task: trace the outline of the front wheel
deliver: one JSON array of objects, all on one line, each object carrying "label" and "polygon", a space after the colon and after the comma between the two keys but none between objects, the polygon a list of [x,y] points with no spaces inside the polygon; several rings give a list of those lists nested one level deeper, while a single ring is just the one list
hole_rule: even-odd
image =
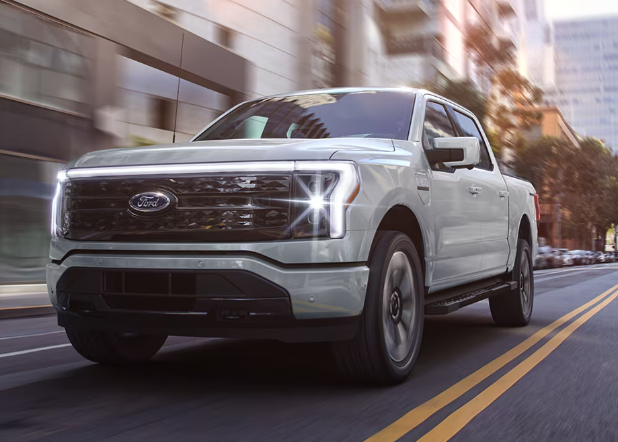
[{"label": "front wheel", "polygon": [[116,365],[124,365],[145,362],[156,354],[166,341],[167,336],[151,335],[143,335],[127,333],[114,333],[95,330],[86,330],[70,328],[66,328],[67,335],[71,343],[77,352],[85,358],[91,361],[103,364]]},{"label": "front wheel", "polygon": [[422,334],[424,309],[423,300],[424,287],[420,261],[414,245],[408,236],[399,232],[379,232],[375,242],[370,262],[370,273],[364,309],[358,333],[353,340],[333,343],[331,347],[335,358],[342,372],[350,377],[373,382],[392,384],[405,380],[411,372],[419,352]]},{"label": "front wheel", "polygon": [[500,326],[506,326],[511,327],[524,326],[528,324],[532,313],[534,293],[534,285],[532,265],[531,251],[527,241],[520,239],[518,245],[515,265],[511,277],[517,284],[515,289],[506,293],[489,298],[490,310],[495,323]]}]

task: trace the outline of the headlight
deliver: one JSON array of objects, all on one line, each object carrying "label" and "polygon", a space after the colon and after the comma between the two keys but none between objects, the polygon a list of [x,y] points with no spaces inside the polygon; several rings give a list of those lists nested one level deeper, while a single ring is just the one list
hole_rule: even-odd
[{"label": "headlight", "polygon": [[321,162],[308,162],[300,161],[295,163],[293,214],[293,234],[295,238],[318,237],[343,238],[346,232],[345,214],[348,206],[356,196],[360,189],[358,174],[354,163],[325,161]]},{"label": "headlight", "polygon": [[52,239],[62,236],[61,226],[62,226],[60,218],[62,215],[63,195],[64,185],[67,178],[67,174],[65,170],[61,170],[57,176],[57,182],[56,191],[52,203],[51,226],[51,233]]}]

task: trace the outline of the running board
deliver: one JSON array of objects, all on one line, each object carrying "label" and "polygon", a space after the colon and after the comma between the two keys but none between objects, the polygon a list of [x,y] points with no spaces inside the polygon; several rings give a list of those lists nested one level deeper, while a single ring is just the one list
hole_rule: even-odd
[{"label": "running board", "polygon": [[425,305],[425,315],[443,315],[454,312],[460,308],[474,303],[498,294],[502,293],[507,290],[515,290],[518,284],[514,281],[509,281],[507,282],[503,282],[479,289],[445,300],[432,303]]}]

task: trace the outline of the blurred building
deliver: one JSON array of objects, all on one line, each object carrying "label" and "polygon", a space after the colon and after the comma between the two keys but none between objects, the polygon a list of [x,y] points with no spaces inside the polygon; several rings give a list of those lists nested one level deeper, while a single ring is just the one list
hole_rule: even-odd
[{"label": "blurred building", "polygon": [[566,120],[563,114],[557,106],[539,106],[532,108],[523,108],[526,110],[541,113],[541,118],[538,124],[534,124],[527,130],[520,133],[527,141],[533,141],[544,136],[548,136],[560,138],[570,143],[575,147],[579,147],[579,136]]},{"label": "blurred building", "polygon": [[466,47],[466,31],[471,26],[486,26],[494,36],[494,43],[500,47],[510,46],[517,50],[520,44],[522,0],[380,0],[375,2],[379,8],[379,21],[384,39],[385,54],[381,63],[382,80],[385,85],[424,85],[438,81],[442,78],[454,80],[469,79],[477,83],[482,90],[487,91],[489,86],[481,82],[481,76]]},{"label": "blurred building", "polygon": [[232,104],[246,98],[249,63],[242,57],[124,0],[64,0],[60,1],[26,0],[11,2],[3,0],[0,4],[0,193],[0,284],[43,281],[49,243],[50,208],[56,172],[68,161],[92,150],[186,139]]},{"label": "blurred building", "polygon": [[618,148],[618,17],[557,21],[554,25],[555,77],[555,89],[546,90],[546,99],[549,104],[557,105],[577,132],[583,136],[592,136],[603,140],[609,147]]},{"label": "blurred building", "polygon": [[554,56],[551,27],[545,16],[545,0],[523,0],[523,13],[521,19],[521,25],[519,60],[520,69],[522,74],[532,83],[544,89],[553,88],[554,80]]},{"label": "blurred building", "polygon": [[378,84],[381,38],[374,18],[375,8],[372,0],[132,0],[0,0],[0,195],[0,284],[43,281],[48,247],[49,209],[57,171],[67,162],[91,150],[185,141],[232,105],[247,98],[316,87]]},{"label": "blurred building", "polygon": [[248,84],[248,96],[263,96],[303,89],[340,86],[360,86],[377,83],[376,59],[380,49],[374,18],[373,0],[270,0],[266,1],[246,0],[129,0],[137,5],[172,22],[193,33],[227,48],[251,62]]}]

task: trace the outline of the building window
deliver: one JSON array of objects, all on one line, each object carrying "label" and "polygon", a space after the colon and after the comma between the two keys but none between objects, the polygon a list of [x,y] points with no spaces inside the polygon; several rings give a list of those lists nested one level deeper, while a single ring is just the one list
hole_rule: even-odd
[{"label": "building window", "polygon": [[226,27],[222,26],[218,26],[217,29],[216,43],[225,48],[232,49],[233,47],[233,31]]},{"label": "building window", "polygon": [[311,62],[314,87],[318,88],[333,87],[340,83],[338,65],[337,60],[340,55],[337,54],[337,50],[340,46],[341,27],[339,18],[342,17],[341,2],[334,0],[318,0],[315,15],[313,38],[312,62]]},{"label": "building window", "polygon": [[0,94],[6,97],[13,98],[55,109],[85,115],[90,113],[89,105],[90,97],[89,79],[91,74],[92,38],[80,33],[24,12],[12,6],[0,3]]},{"label": "building window", "polygon": [[177,9],[171,6],[165,4],[156,0],[152,0],[149,8],[148,9],[155,14],[160,16],[168,20],[173,21],[177,20]]}]

